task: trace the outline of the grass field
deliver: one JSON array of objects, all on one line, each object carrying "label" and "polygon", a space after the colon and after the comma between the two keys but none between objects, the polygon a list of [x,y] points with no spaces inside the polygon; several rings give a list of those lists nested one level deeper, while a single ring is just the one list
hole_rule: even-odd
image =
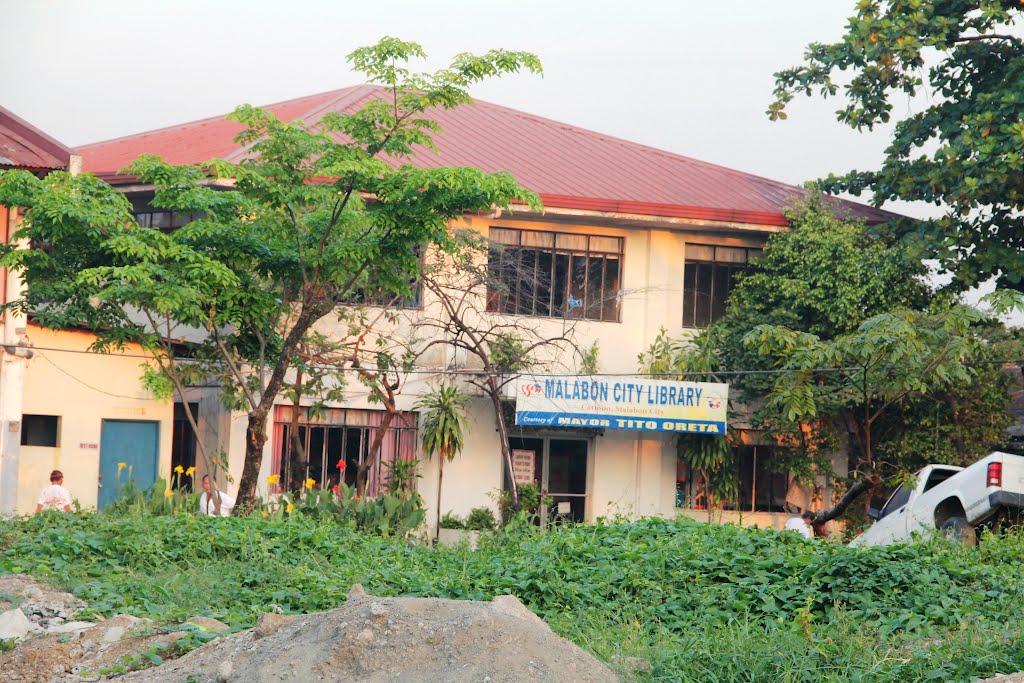
[{"label": "grass field", "polygon": [[543,534],[523,529],[486,538],[479,550],[432,548],[298,517],[289,520],[225,519],[167,515],[47,514],[7,523],[0,533],[2,572],[26,572],[72,591],[104,616],[124,611],[168,622],[203,613],[242,629],[276,605],[288,612],[320,611],[339,605],[353,582],[376,594],[482,599],[511,591],[562,635],[607,661],[614,655],[645,658],[653,667],[642,681],[957,681],[1024,669],[1024,533],[986,540],[979,548],[966,549],[941,541],[896,548],[852,549],[836,544],[802,540],[793,534],[656,519],[565,528]]}]

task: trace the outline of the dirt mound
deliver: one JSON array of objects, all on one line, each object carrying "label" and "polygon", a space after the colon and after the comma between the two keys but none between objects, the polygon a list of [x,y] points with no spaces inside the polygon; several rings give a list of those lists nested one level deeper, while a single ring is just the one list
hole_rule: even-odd
[{"label": "dirt mound", "polygon": [[500,596],[489,602],[412,598],[383,598],[368,596],[359,585],[353,587],[345,604],[328,612],[292,617],[265,614],[255,629],[220,638],[178,659],[154,668],[126,675],[118,681],[146,681],[152,683],[179,683],[183,680],[211,683],[302,681],[391,682],[473,682],[510,683],[521,681],[599,683],[618,680],[612,670],[572,643],[560,637],[512,596]]}]

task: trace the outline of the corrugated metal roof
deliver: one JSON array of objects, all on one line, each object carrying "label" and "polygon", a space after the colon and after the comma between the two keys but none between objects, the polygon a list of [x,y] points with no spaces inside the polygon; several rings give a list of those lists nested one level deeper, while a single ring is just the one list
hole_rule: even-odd
[{"label": "corrugated metal roof", "polygon": [[[425,168],[446,165],[476,166],[486,171],[508,170],[524,187],[540,194],[547,207],[785,226],[783,210],[793,197],[805,194],[800,188],[479,100],[473,105],[434,114],[444,131],[435,137],[438,152],[419,148],[411,163]],[[215,157],[238,161],[248,152],[231,141],[242,126],[219,117],[84,146],[76,151],[84,156],[86,170],[109,177],[142,153],[158,154],[172,163],[199,163]],[[384,87],[361,85],[271,105],[266,107],[284,121],[300,119],[311,125],[329,111],[353,111],[370,98],[386,95]],[[888,220],[893,215],[855,202],[843,202],[854,213],[872,221]]]},{"label": "corrugated metal roof", "polygon": [[0,167],[11,167],[38,170],[50,170],[64,168],[69,164],[70,149],[6,109],[0,106]]}]

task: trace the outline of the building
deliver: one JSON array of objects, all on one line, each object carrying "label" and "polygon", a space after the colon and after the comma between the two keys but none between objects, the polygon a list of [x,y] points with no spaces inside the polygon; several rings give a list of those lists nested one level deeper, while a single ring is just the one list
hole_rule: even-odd
[{"label": "building", "polygon": [[[45,330],[16,311],[6,310],[2,318],[2,352],[0,356],[0,513],[27,513],[35,510],[37,496],[54,468],[64,471],[65,485],[84,509],[104,504],[116,496],[118,476],[125,479],[129,474],[117,467],[125,461],[139,486],[148,487],[159,477],[167,478],[170,472],[173,404],[152,398],[140,381],[140,364],[145,362],[141,349],[131,346],[118,353],[103,355],[89,352],[96,337],[82,330]],[[21,169],[42,177],[55,170],[76,172],[81,161],[68,148],[0,106],[0,170]],[[21,216],[17,207],[0,206],[0,229],[5,243],[17,230]],[[17,273],[2,271],[3,302],[17,301],[24,285]]]},{"label": "building", "polygon": [[[437,153],[423,150],[411,161],[420,166],[460,165],[508,171],[543,200],[545,211],[466,217],[459,223],[504,246],[502,253],[545,273],[550,286],[516,279],[505,296],[486,300],[488,310],[537,329],[562,325],[570,317],[581,342],[599,341],[601,372],[622,375],[636,373],[636,360],[662,328],[677,336],[707,324],[722,313],[733,275],[747,267],[771,233],[787,229],[784,209],[803,189],[484,102],[437,115],[444,132],[436,137]],[[679,478],[672,434],[562,428],[556,430],[518,429],[512,441],[524,461],[532,461],[534,480],[575,518],[588,521],[607,515],[677,514],[677,502],[699,504],[699,490],[677,494]],[[132,197],[143,225],[171,228],[189,219],[147,207],[147,188],[117,172],[141,153],[158,154],[171,163],[198,163],[217,156],[236,162],[248,153],[232,140],[242,127],[218,117],[89,145],[78,149],[87,170],[120,186]],[[336,460],[356,463],[365,458],[368,439],[381,414],[355,386],[347,399],[316,419],[302,413],[297,421],[312,461],[308,475],[323,484],[337,481]],[[475,506],[493,506],[493,497],[505,484],[492,412],[484,398],[473,398],[473,427],[463,455],[445,469],[443,510],[463,514]],[[745,520],[777,525],[790,478],[769,473],[770,447],[751,433],[740,454],[741,506],[748,510]],[[420,362],[420,371],[406,380],[399,402],[404,414],[385,441],[385,461],[412,457],[416,450],[415,397],[431,382],[431,371],[475,368],[451,349]],[[193,402],[208,449],[226,452],[236,480],[241,470],[243,418],[218,411],[216,397],[197,388]],[[352,111],[382,91],[374,86],[357,86],[268,106],[278,118],[313,124],[328,111]],[[263,475],[280,472],[288,453],[291,407],[281,400],[268,435]],[[435,502],[437,463],[425,464],[420,489],[432,511]],[[418,302],[404,312],[411,325],[429,314],[436,301],[422,291]],[[848,210],[868,220],[884,220],[884,213],[852,202]]]}]

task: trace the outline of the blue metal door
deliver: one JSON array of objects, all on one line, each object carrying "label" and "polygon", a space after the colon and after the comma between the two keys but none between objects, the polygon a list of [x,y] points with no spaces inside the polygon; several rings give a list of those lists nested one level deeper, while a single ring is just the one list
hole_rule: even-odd
[{"label": "blue metal door", "polygon": [[100,454],[100,484],[97,507],[101,509],[118,498],[122,486],[131,478],[137,487],[147,491],[157,479],[159,444],[159,423],[151,421],[102,420]]}]

